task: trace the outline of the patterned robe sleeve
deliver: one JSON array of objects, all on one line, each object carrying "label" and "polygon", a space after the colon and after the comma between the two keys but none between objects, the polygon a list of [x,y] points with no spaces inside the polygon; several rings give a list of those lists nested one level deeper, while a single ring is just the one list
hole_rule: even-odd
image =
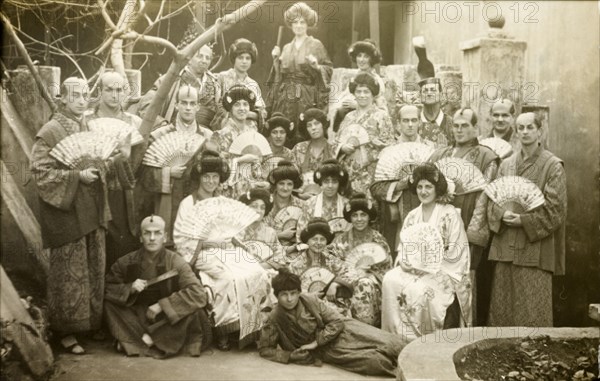
[{"label": "patterned robe sleeve", "polygon": [[318,312],[325,325],[321,330],[317,330],[316,339],[318,346],[322,346],[331,342],[336,338],[337,338],[344,328],[344,319],[342,315],[334,309],[318,298],[314,298],[317,303]]},{"label": "patterned robe sleeve", "polygon": [[526,234],[530,242],[535,242],[543,239],[554,233],[564,222],[567,210],[566,175],[562,163],[556,162],[549,170],[548,178],[542,191],[545,198],[545,203],[540,207],[521,215],[521,221]]},{"label": "patterned robe sleeve", "polygon": [[[487,213],[488,205],[490,201],[485,192],[481,192],[476,201],[473,214],[467,230],[468,241],[473,244],[482,247],[487,246],[490,234],[490,229],[488,225]],[[492,182],[498,174],[498,163],[496,159],[488,164],[487,168],[484,170],[483,174],[488,183]]]},{"label": "patterned robe sleeve", "polygon": [[129,263],[129,256],[121,258],[111,266],[110,270],[106,276],[105,283],[105,299],[121,306],[131,306],[134,304],[138,294],[133,292],[132,291],[132,283],[127,283],[125,282],[127,267]]},{"label": "patterned robe sleeve", "polygon": [[262,328],[258,344],[258,348],[260,356],[271,361],[288,364],[291,352],[278,348],[279,334],[277,327],[269,320]]}]

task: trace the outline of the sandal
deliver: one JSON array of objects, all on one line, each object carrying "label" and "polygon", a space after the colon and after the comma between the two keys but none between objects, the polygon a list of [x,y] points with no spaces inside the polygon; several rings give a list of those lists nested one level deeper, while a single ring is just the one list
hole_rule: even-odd
[{"label": "sandal", "polygon": [[85,354],[85,351],[83,347],[79,344],[76,338],[72,335],[69,335],[61,339],[61,344],[65,350],[71,353],[77,355],[81,355]]}]

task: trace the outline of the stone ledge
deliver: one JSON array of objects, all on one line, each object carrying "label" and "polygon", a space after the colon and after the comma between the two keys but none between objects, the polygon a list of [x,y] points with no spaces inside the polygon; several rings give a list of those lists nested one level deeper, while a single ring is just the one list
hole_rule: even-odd
[{"label": "stone ledge", "polygon": [[466,350],[475,346],[483,348],[488,347],[497,339],[523,338],[528,336],[533,337],[546,335],[554,339],[567,338],[595,338],[600,336],[600,328],[548,328],[526,327],[471,327],[439,331],[422,337],[413,341],[403,349],[398,358],[398,372],[397,379],[403,381],[461,381],[460,377],[457,375],[454,364],[454,355],[460,350]]}]

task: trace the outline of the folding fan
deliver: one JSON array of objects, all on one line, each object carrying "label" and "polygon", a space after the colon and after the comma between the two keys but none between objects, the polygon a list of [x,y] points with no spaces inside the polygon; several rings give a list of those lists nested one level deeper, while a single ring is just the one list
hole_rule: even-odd
[{"label": "folding fan", "polygon": [[260,241],[251,241],[243,241],[243,249],[253,256],[256,260],[261,261],[265,261],[273,257],[273,252],[271,248],[264,242]]},{"label": "folding fan", "polygon": [[176,235],[202,241],[213,242],[221,242],[229,240],[254,222],[259,219],[259,215],[244,203],[222,196],[205,199],[198,202],[190,208],[180,208],[174,228]]},{"label": "folding fan", "polygon": [[357,147],[365,144],[369,142],[370,138],[365,128],[358,124],[350,124],[339,131],[338,139],[341,144],[351,144]]},{"label": "folding fan", "polygon": [[294,228],[296,227],[298,220],[302,214],[302,208],[295,206],[289,206],[283,208],[279,211],[278,211],[273,220],[274,223],[273,228],[279,232]]},{"label": "folding fan", "polygon": [[511,155],[513,151],[511,144],[503,139],[495,137],[491,137],[481,140],[479,143],[491,149],[497,155],[502,159],[507,157]]},{"label": "folding fan", "polygon": [[444,254],[444,245],[443,240],[437,228],[429,223],[419,223],[403,229],[400,233],[400,243],[398,247],[398,254],[397,261],[401,261],[409,267],[429,273],[435,273],[440,270]]},{"label": "folding fan", "polygon": [[284,158],[280,156],[272,156],[264,160],[262,166],[263,166],[263,170],[268,174],[270,174],[273,169],[275,169],[280,161],[284,160]]},{"label": "folding fan", "polygon": [[337,217],[329,220],[328,223],[333,233],[343,232],[347,230],[351,224],[342,217]]},{"label": "folding fan", "polygon": [[312,171],[308,171],[310,172],[307,172],[302,175],[303,179],[303,192],[305,193],[309,193],[315,195],[319,194],[321,191],[321,187],[317,184],[314,181],[314,172]]},{"label": "folding fan", "polygon": [[472,163],[461,158],[447,157],[438,160],[435,164],[447,180],[454,182],[456,186],[456,194],[458,195],[470,193],[482,190],[487,184],[487,182],[480,170]]},{"label": "folding fan", "polygon": [[523,177],[517,176],[504,176],[495,180],[485,187],[484,191],[493,202],[506,209],[518,213],[528,212],[544,204],[545,200],[544,196],[542,192],[535,183]]},{"label": "folding fan", "polygon": [[137,128],[117,118],[106,117],[104,118],[100,118],[89,120],[87,123],[90,131],[96,132],[114,137],[118,141],[123,141],[128,134],[131,134],[131,146],[142,143],[144,139]]},{"label": "folding fan", "polygon": [[406,179],[411,175],[414,168],[423,163],[425,163],[433,151],[433,148],[425,144],[412,142],[406,142],[387,147],[381,151],[377,164],[374,177],[374,181],[398,180]]},{"label": "folding fan", "polygon": [[327,269],[322,267],[311,267],[306,270],[302,273],[300,277],[301,281],[301,287],[303,292],[317,292],[322,291],[335,279],[335,275]]},{"label": "folding fan", "polygon": [[70,168],[84,169],[90,167],[93,163],[106,161],[117,147],[119,143],[111,136],[96,132],[88,131],[71,134],[60,141],[50,152],[51,156],[63,164]]},{"label": "folding fan", "polygon": [[173,131],[161,136],[149,146],[143,159],[143,164],[148,166],[160,168],[179,166],[185,166],[201,147],[205,140],[201,135],[193,133],[194,134],[178,131]]},{"label": "folding fan", "polygon": [[247,153],[259,154],[259,156],[263,156],[272,155],[272,151],[268,141],[264,136],[256,131],[248,131],[241,134],[234,139],[229,148],[229,153],[237,155],[243,155]]},{"label": "folding fan", "polygon": [[362,272],[365,267],[369,267],[374,264],[380,263],[386,260],[387,254],[384,248],[380,245],[376,243],[364,243],[353,248],[345,257],[345,262],[354,268]]}]

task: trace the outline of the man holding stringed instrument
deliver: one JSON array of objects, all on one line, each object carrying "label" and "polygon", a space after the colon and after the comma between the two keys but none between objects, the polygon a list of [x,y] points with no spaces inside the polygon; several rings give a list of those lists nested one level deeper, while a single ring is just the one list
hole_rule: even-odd
[{"label": "man holding stringed instrument", "polygon": [[141,236],[142,248],[119,259],[111,268],[106,278],[105,311],[106,321],[111,333],[117,342],[117,349],[129,356],[145,355],[160,358],[175,355],[183,351],[195,357],[200,355],[203,338],[202,321],[199,311],[207,305],[208,297],[202,285],[187,262],[178,254],[163,247],[166,241],[165,222],[161,217],[152,215],[144,219],[141,224]]}]

